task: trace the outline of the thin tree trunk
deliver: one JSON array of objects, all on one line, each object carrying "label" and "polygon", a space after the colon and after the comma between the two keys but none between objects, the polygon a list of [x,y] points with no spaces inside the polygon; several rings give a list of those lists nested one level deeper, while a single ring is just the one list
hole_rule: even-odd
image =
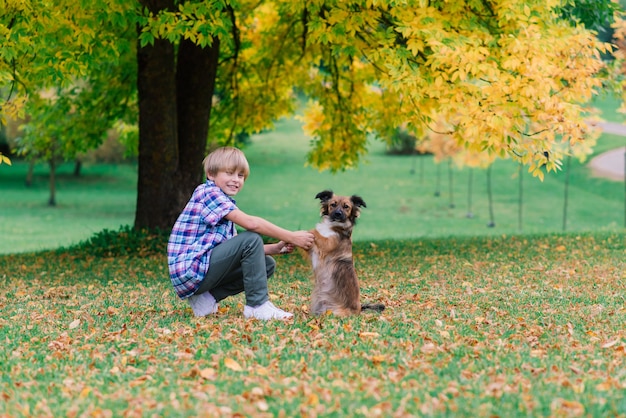
[{"label": "thin tree trunk", "polygon": [[487,226],[491,228],[496,226],[495,225],[495,221],[493,205],[492,188],[491,174],[492,166],[489,166],[487,170],[487,187],[488,199],[489,209],[490,221]]},{"label": "thin tree trunk", "polygon": [[469,169],[468,184],[468,210],[466,216],[468,218],[473,218],[472,205],[472,195],[473,175],[473,169],[471,168]]},{"label": "thin tree trunk", "polygon": [[436,189],[434,193],[434,196],[439,197],[440,195],[441,170],[441,166],[440,164],[435,162],[436,166]]},{"label": "thin tree trunk", "polygon": [[50,172],[49,175],[49,191],[50,193],[49,198],[48,205],[53,207],[56,206],[56,163],[52,157],[49,161]]},{"label": "thin tree trunk", "polygon": [[567,227],[568,198],[569,182],[570,173],[571,157],[569,154],[567,157],[567,161],[565,170],[565,174],[564,195],[563,218],[563,223],[562,227],[563,231],[566,231]]},{"label": "thin tree trunk", "polygon": [[523,231],[523,166],[520,162],[518,170],[519,180],[519,190],[518,211],[518,227],[519,231]]},{"label": "thin tree trunk", "polygon": [[448,167],[449,187],[449,195],[450,201],[449,205],[450,209],[455,207],[454,201],[453,188],[453,177],[452,162],[450,159],[448,162]]},{"label": "thin tree trunk", "polygon": [[28,171],[26,176],[25,183],[26,187],[31,187],[33,183],[34,169],[35,164],[34,160],[30,160],[29,162]]},{"label": "thin tree trunk", "polygon": [[82,165],[82,162],[79,158],[75,159],[75,162],[73,174],[74,177],[80,177]]}]

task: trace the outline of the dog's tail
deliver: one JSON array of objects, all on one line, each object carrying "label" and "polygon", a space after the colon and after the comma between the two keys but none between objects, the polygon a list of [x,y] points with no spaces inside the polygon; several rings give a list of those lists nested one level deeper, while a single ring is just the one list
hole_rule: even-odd
[{"label": "dog's tail", "polygon": [[362,304],[361,307],[361,311],[370,310],[378,312],[382,312],[385,308],[385,304],[373,303],[370,303],[366,304]]}]

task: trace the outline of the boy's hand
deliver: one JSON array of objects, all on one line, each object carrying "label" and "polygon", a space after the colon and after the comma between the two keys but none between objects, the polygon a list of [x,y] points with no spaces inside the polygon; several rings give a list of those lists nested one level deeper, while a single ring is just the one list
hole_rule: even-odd
[{"label": "boy's hand", "polygon": [[307,250],[311,248],[314,242],[314,235],[309,231],[294,231],[293,234],[294,237],[291,242],[292,244]]},{"label": "boy's hand", "polygon": [[264,252],[268,255],[288,254],[294,251],[294,245],[287,243],[283,241],[279,241],[278,243],[272,244],[267,244],[265,247],[266,251]]},{"label": "boy's hand", "polygon": [[295,245],[282,242],[285,245],[279,250],[279,254],[285,254],[292,253],[294,249],[294,246]]}]

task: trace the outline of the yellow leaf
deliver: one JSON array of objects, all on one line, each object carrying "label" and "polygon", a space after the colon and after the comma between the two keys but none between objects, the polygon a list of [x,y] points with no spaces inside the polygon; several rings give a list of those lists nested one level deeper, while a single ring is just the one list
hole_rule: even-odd
[{"label": "yellow leaf", "polygon": [[595,386],[596,390],[601,391],[607,391],[611,390],[614,386],[613,382],[611,380],[607,380],[605,381],[600,383]]},{"label": "yellow leaf", "polygon": [[608,348],[612,347],[618,343],[619,343],[621,339],[619,337],[611,341],[606,342],[600,347],[604,348]]},{"label": "yellow leaf", "polygon": [[234,371],[241,371],[243,370],[240,364],[231,358],[226,358],[224,361],[224,366]]},{"label": "yellow leaf", "polygon": [[142,384],[149,379],[149,377],[148,375],[144,375],[135,379],[129,383],[130,388],[131,387],[135,387],[138,386]]},{"label": "yellow leaf", "polygon": [[385,361],[387,357],[385,355],[379,354],[381,355],[375,355],[371,357],[371,361],[375,364],[379,364]]},{"label": "yellow leaf", "polygon": [[217,375],[216,370],[212,368],[204,368],[204,369],[199,372],[201,373],[199,373],[201,377],[207,380],[215,380],[215,379]]},{"label": "yellow leaf", "polygon": [[265,412],[269,410],[269,406],[265,400],[260,400],[262,401],[258,401],[256,405],[259,410]]}]

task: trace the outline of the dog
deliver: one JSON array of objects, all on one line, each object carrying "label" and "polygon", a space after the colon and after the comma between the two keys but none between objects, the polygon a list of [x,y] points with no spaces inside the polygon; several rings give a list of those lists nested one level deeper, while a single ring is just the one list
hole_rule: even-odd
[{"label": "dog", "polygon": [[366,207],[366,202],[360,197],[355,195],[349,196],[337,196],[330,190],[325,190],[317,194],[315,198],[321,200],[321,220],[311,232],[314,234],[314,243],[308,253],[312,266],[314,281],[314,286],[311,297],[311,313],[318,315],[323,314],[329,311],[338,316],[358,315],[361,311],[368,309],[380,312],[385,308],[383,304],[361,304],[359,282],[354,265],[352,251],[352,231],[361,209]]}]

